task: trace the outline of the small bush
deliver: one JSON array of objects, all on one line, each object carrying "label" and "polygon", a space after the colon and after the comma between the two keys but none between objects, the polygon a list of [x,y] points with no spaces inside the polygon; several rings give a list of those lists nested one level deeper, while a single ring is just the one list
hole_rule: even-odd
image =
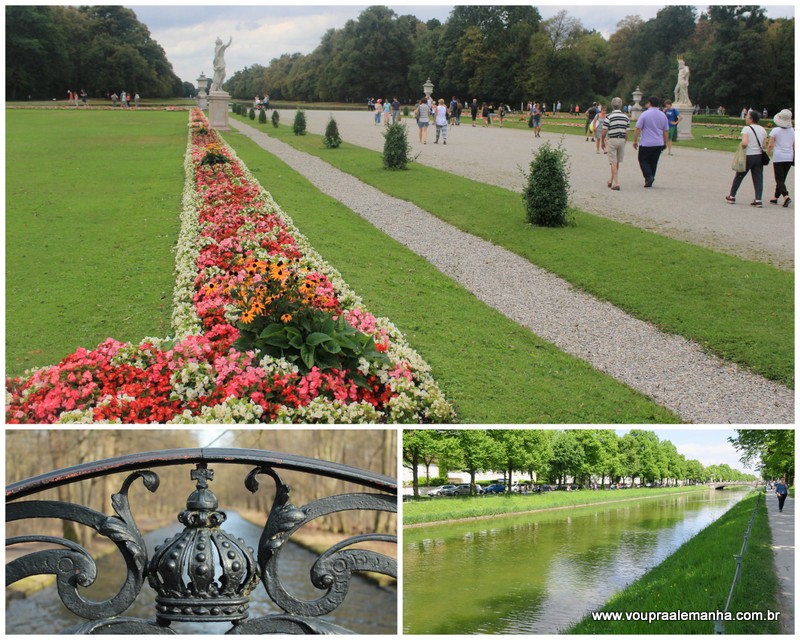
[{"label": "small bush", "polygon": [[298,110],[296,113],[293,126],[293,130],[295,135],[305,135],[306,131],[306,120],[304,111]]},{"label": "small bush", "polygon": [[263,108],[259,110],[259,113],[258,120],[260,124],[265,124],[267,121],[266,111]]},{"label": "small bush", "polygon": [[279,112],[275,109],[272,113],[271,119],[273,126],[273,127],[278,128],[280,119]]},{"label": "small bush", "polygon": [[250,108],[248,114],[249,119],[254,120],[255,120],[255,110],[252,108]]},{"label": "small bush", "polygon": [[338,148],[342,141],[338,129],[337,121],[331,116],[326,127],[324,138],[324,143],[327,148]]},{"label": "small bush", "polygon": [[407,138],[406,126],[399,123],[387,126],[384,135],[385,140],[383,154],[383,160],[384,168],[392,170],[406,170],[408,164],[411,160],[409,157],[410,145]]},{"label": "small bush", "polygon": [[567,217],[569,192],[568,157],[561,143],[555,150],[548,141],[538,149],[530,165],[530,172],[527,176],[527,184],[523,194],[526,207],[526,215],[528,222],[537,226],[554,227],[566,226],[569,222]]}]

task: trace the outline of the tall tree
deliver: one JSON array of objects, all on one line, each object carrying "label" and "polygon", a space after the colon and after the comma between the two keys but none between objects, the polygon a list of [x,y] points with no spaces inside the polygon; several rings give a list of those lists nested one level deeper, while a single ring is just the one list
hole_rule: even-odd
[{"label": "tall tree", "polygon": [[795,436],[794,429],[736,429],[737,437],[728,439],[741,454],[742,463],[749,466],[760,465],[763,478],[774,478],[785,476],[791,485],[793,484],[795,464],[794,446]]}]

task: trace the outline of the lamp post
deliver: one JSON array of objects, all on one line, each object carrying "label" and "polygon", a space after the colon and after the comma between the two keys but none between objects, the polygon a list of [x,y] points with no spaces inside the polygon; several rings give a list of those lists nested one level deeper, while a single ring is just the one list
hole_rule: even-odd
[{"label": "lamp post", "polygon": [[203,72],[201,72],[200,76],[197,80],[198,86],[198,92],[197,96],[198,100],[198,107],[201,109],[208,109],[207,96],[206,90],[208,83],[208,79],[205,77]]},{"label": "lamp post", "polygon": [[431,98],[434,86],[429,76],[426,81],[423,85],[423,89],[424,93],[427,98]]},{"label": "lamp post", "polygon": [[637,85],[636,91],[632,92],[632,96],[634,100],[634,104],[631,108],[631,112],[630,116],[631,120],[637,120],[643,110],[643,108],[640,103],[641,98],[642,100],[643,93]]}]

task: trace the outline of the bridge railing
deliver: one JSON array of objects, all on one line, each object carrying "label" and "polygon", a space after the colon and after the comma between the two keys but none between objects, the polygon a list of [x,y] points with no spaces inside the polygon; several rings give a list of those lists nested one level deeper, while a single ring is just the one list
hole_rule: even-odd
[{"label": "bridge railing", "polygon": [[[32,575],[54,574],[58,596],[66,608],[87,622],[67,631],[82,634],[106,633],[125,634],[174,633],[171,622],[230,622],[232,634],[289,633],[344,633],[348,631],[322,618],[345,602],[353,572],[369,571],[397,578],[397,559],[362,547],[364,542],[397,542],[396,535],[376,532],[354,535],[330,547],[317,558],[308,576],[321,595],[313,600],[297,599],[284,588],[277,569],[282,549],[296,531],[317,518],[344,511],[397,512],[397,483],[393,478],[323,460],[250,449],[203,449],[159,451],[123,456],[59,470],[11,484],[6,488],[6,521],[30,524],[34,533],[7,538],[7,548],[28,543],[43,543],[50,548],[34,550],[9,561],[6,566],[6,586]],[[177,519],[185,528],[149,554],[128,495],[130,487],[139,480],[155,495],[160,489],[159,467],[192,464],[190,476],[195,485]],[[224,530],[226,515],[211,488],[215,469],[223,465],[244,465],[243,486],[253,494],[259,491],[260,477],[266,476],[275,484],[274,498],[255,549]],[[116,594],[104,601],[91,601],[81,592],[97,578],[97,566],[89,551],[70,539],[35,532],[37,520],[45,518],[81,523],[114,543],[125,562],[126,579]],[[74,482],[121,473],[128,474],[111,500],[112,516],[83,505],[57,500],[29,499],[43,491]],[[286,470],[345,481],[360,486],[359,492],[330,495],[297,507],[291,501],[291,488],[280,476]],[[124,616],[147,582],[156,591],[152,620]],[[282,612],[249,620],[249,594],[261,587]]]}]

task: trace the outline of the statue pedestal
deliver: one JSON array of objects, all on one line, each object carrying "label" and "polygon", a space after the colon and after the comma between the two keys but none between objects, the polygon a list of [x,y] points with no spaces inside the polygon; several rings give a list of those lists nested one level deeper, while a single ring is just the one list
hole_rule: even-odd
[{"label": "statue pedestal", "polygon": [[682,103],[674,103],[672,106],[680,111],[681,119],[678,125],[678,140],[689,140],[693,139],[692,128],[693,106],[694,105]]},{"label": "statue pedestal", "polygon": [[207,95],[204,91],[200,91],[197,98],[198,104],[198,108],[204,111],[208,109]]},{"label": "statue pedestal", "polygon": [[224,91],[211,91],[208,96],[209,112],[209,123],[212,128],[222,131],[229,131],[230,129],[228,118],[228,103],[231,95]]}]

